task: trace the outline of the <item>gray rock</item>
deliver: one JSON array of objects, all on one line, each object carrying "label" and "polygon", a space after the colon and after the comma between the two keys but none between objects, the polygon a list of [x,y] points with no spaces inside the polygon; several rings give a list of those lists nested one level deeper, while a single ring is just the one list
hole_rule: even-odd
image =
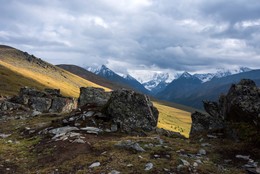
[{"label": "gray rock", "polygon": [[145,151],[139,144],[139,143],[134,142],[130,140],[125,140],[127,141],[121,141],[116,144],[115,145],[115,146],[126,149],[131,150],[133,150],[139,152],[145,152]]},{"label": "gray rock", "polygon": [[153,163],[147,163],[145,166],[145,171],[148,171],[152,169],[153,167]]},{"label": "gray rock", "polygon": [[92,163],[89,167],[89,168],[93,168],[98,167],[102,164],[99,162],[94,162],[96,163]]},{"label": "gray rock", "polygon": [[198,153],[200,155],[206,155],[206,153],[207,155],[206,150],[202,149],[200,149]]},{"label": "gray rock", "polygon": [[112,170],[112,171],[107,174],[120,174],[121,172],[114,170]]},{"label": "gray rock", "polygon": [[190,165],[191,164],[187,161],[183,159],[181,159],[182,162],[184,166],[185,166],[189,167]]},{"label": "gray rock", "polygon": [[226,120],[230,121],[241,122],[248,122],[253,124],[257,126],[259,126],[260,122],[260,118],[258,118],[258,114],[260,113],[260,90],[252,80],[246,79],[242,79],[239,83],[235,85],[235,84],[231,86],[227,95],[222,97],[219,102],[221,107],[223,116]]},{"label": "gray rock", "polygon": [[48,95],[44,92],[42,92],[37,90],[33,88],[28,87],[24,87],[20,89],[19,95],[21,96],[25,96],[40,97],[45,97]]},{"label": "gray rock", "polygon": [[33,111],[31,115],[32,117],[37,116],[43,114],[41,112],[34,110]]},{"label": "gray rock", "polygon": [[52,104],[49,110],[49,112],[56,113],[54,112],[61,113],[68,113],[77,108],[77,101],[75,99],[66,97],[54,97],[52,100]]},{"label": "gray rock", "polygon": [[80,129],[88,132],[86,133],[94,134],[98,134],[102,132],[103,132],[103,130],[95,127],[84,127],[86,128],[82,128]]},{"label": "gray rock", "polygon": [[80,90],[80,95],[78,101],[79,107],[82,107],[88,104],[94,104],[98,106],[104,106],[106,104],[110,97],[110,93],[103,91],[105,90],[101,88],[87,87],[81,87]]},{"label": "gray rock", "polygon": [[12,135],[10,134],[6,134],[0,133],[0,138],[4,138],[3,139],[8,137]]},{"label": "gray rock", "polygon": [[119,129],[124,132],[129,133],[145,131],[151,131],[155,129],[157,125],[158,117],[158,111],[153,105],[148,96],[134,92],[135,91],[125,90],[117,90],[112,92],[111,97],[108,102],[107,104],[106,111],[105,111],[109,118],[111,118],[114,123],[118,125]]},{"label": "gray rock", "polygon": [[45,91],[44,92],[52,96],[61,97],[62,96],[60,92],[60,89],[53,89],[47,88],[43,90]]},{"label": "gray rock", "polygon": [[251,159],[250,158],[250,156],[240,155],[236,155],[236,158],[247,160]]},{"label": "gray rock", "polygon": [[76,139],[72,142],[74,143],[78,143],[83,144],[87,143],[85,141],[79,138],[77,139]]},{"label": "gray rock", "polygon": [[40,97],[32,97],[29,99],[29,103],[28,103],[31,109],[32,108],[34,110],[41,112],[46,112],[44,113],[48,112],[51,106],[52,102],[52,100],[48,98]]},{"label": "gray rock", "polygon": [[65,127],[61,127],[49,130],[49,133],[57,135],[64,134],[68,133],[68,132],[80,130],[76,127],[73,127],[67,126]]},{"label": "gray rock", "polygon": [[87,113],[83,114],[85,117],[89,117],[93,116],[95,112],[93,111],[88,111]]},{"label": "gray rock", "polygon": [[28,108],[27,108],[24,106],[20,104],[14,103],[4,100],[5,101],[0,101],[0,111],[5,111],[20,110],[27,111],[30,109]]},{"label": "gray rock", "polygon": [[213,131],[222,130],[224,127],[224,120],[221,118],[217,116],[216,117],[214,116],[203,114],[197,111],[191,115],[192,121],[192,125],[190,134],[192,135],[204,132],[209,132]]},{"label": "gray rock", "polygon": [[118,128],[116,124],[112,124],[111,127],[111,132],[115,132],[119,129]]}]

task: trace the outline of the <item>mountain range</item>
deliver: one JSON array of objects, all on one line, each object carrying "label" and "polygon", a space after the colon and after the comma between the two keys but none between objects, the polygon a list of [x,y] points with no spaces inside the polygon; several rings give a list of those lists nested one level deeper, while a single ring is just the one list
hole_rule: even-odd
[{"label": "mountain range", "polygon": [[257,85],[259,85],[260,77],[259,70],[253,70],[249,68],[245,67],[241,67],[233,70],[219,69],[216,73],[194,74],[193,75],[188,72],[184,72],[181,74],[177,74],[171,82],[169,82],[169,73],[155,73],[152,80],[147,81],[143,81],[143,83],[138,82],[135,78],[128,74],[126,75],[119,75],[114,72],[110,69],[103,65],[97,69],[89,69],[96,74],[105,78],[108,80],[121,84],[124,84],[131,87],[136,90],[152,96],[159,99],[177,103],[184,105],[190,106],[195,108],[202,109],[202,100],[217,100],[219,93],[226,93],[230,85],[237,82],[243,78],[248,78],[252,79],[256,81]]}]

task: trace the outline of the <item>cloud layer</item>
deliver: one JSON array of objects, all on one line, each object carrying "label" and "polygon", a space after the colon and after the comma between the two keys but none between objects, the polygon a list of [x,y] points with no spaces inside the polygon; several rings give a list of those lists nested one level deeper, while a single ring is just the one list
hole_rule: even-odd
[{"label": "cloud layer", "polygon": [[200,71],[207,71],[211,69],[240,66],[247,66],[253,68],[260,68],[260,0],[232,0],[228,1],[188,0],[179,1],[175,0],[105,0],[56,0],[52,1],[44,0],[4,0],[0,8],[0,43],[10,45],[34,54],[55,64],[66,63],[87,66],[106,64],[114,70],[123,73],[136,70],[185,71],[195,72]]}]

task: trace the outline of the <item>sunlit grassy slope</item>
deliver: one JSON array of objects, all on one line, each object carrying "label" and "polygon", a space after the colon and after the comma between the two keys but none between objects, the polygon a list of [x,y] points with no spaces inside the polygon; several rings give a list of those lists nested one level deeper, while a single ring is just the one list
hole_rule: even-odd
[{"label": "sunlit grassy slope", "polygon": [[186,137],[190,137],[189,136],[191,125],[191,113],[178,109],[160,104],[161,103],[154,102],[155,108],[156,106],[159,111],[159,116],[158,125],[156,125],[160,128],[163,128],[167,130],[170,130],[175,132],[179,132]]},{"label": "sunlit grassy slope", "polygon": [[30,86],[35,87],[40,89],[45,87],[54,88],[59,88],[61,91],[61,93],[67,96],[78,97],[79,93],[79,88],[82,87],[91,86],[105,88],[105,90],[109,90],[109,89],[98,85],[64,70],[52,65],[38,59],[34,59],[33,61],[28,61],[25,56],[23,52],[20,51],[13,48],[0,47],[0,67],[1,65],[0,71],[1,87],[0,94],[4,95],[5,94],[14,94],[18,92],[20,87],[25,86]]},{"label": "sunlit grassy slope", "polygon": [[[13,48],[0,47],[0,95],[10,95],[17,94],[20,88],[24,86],[29,86],[34,87],[41,90],[47,87],[50,88],[57,88],[61,89],[62,94],[73,97],[79,97],[79,88],[83,86],[88,86],[99,87],[103,88],[108,91],[111,89],[96,84],[80,77],[69,72],[47,63],[40,60],[28,61],[25,57],[24,53],[20,51]],[[167,106],[158,102],[155,102],[155,105],[158,109],[160,113],[159,116],[158,127],[170,130],[179,132],[188,138],[191,122],[190,113],[173,107]]]}]

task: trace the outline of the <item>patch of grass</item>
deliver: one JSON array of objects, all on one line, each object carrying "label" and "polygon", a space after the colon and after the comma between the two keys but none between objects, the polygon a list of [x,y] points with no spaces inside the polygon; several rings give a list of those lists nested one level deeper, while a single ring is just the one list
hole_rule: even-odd
[{"label": "patch of grass", "polygon": [[181,110],[171,107],[159,104],[161,103],[154,103],[154,104],[157,108],[159,111],[159,116],[158,125],[156,125],[160,128],[164,128],[164,129],[176,132],[180,132],[183,135],[188,138],[189,136],[190,131],[191,127],[191,113]]}]

